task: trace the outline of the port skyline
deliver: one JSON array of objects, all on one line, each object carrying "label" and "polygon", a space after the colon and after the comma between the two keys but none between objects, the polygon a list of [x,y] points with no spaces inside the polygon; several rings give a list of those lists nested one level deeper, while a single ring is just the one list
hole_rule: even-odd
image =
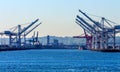
[{"label": "port skyline", "polygon": [[[80,9],[86,12],[91,14],[100,16],[104,16],[113,21],[117,23],[120,23],[119,19],[119,1],[108,1],[110,0],[103,1],[105,0],[97,1],[94,0],[90,1],[89,0],[83,1],[74,0],[69,0],[63,1],[65,0],[55,1],[57,0],[49,1],[50,0],[38,1],[39,0],[33,1],[23,0],[19,1],[11,0],[12,1],[6,0],[0,2],[0,6],[1,12],[0,11],[1,17],[0,23],[1,25],[0,32],[4,31],[10,28],[18,25],[19,24],[24,24],[29,23],[37,18],[39,18],[42,23],[43,24],[34,30],[41,32],[40,33],[39,35],[40,37],[48,35],[57,36],[70,36],[79,35],[83,33],[82,27],[81,29],[75,22],[75,19],[74,19],[77,14],[79,14],[80,13],[76,10]],[[31,38],[32,33],[29,35]]]}]

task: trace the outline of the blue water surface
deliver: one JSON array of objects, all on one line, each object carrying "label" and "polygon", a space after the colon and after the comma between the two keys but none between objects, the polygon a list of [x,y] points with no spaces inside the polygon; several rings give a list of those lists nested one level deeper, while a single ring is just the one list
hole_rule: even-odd
[{"label": "blue water surface", "polygon": [[104,52],[100,52],[85,50],[63,49],[50,49],[52,50],[44,49],[37,49],[35,50],[29,50],[11,51],[4,51],[0,52],[0,72],[120,72],[120,52]]}]

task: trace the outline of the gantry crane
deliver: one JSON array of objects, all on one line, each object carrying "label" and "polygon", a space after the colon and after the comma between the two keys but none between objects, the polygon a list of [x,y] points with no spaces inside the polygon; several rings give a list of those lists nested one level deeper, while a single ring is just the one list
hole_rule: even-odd
[{"label": "gantry crane", "polygon": [[[94,48],[108,48],[108,39],[112,38],[115,42],[115,38],[113,37],[115,37],[114,34],[114,29],[110,23],[103,17],[101,18],[101,22],[97,22],[91,18],[86,14],[80,10],[78,11],[80,12],[88,19],[94,24],[94,28],[95,26],[97,30],[95,31],[97,31],[96,34],[92,35],[94,36],[93,39],[95,40],[93,40],[95,44],[93,44]],[[110,27],[106,26],[105,23],[106,22]],[[115,43],[114,41],[113,44],[115,44]],[[116,45],[112,45],[114,46]],[[109,33],[109,31],[110,31],[110,32]]]},{"label": "gantry crane", "polygon": [[[35,25],[36,22],[38,22],[39,19],[37,19],[28,25],[28,26],[25,27],[22,30],[21,25],[19,25],[17,26],[17,32],[12,32],[12,31],[4,31],[4,33],[5,35],[9,36],[9,44],[11,46],[11,45],[15,45],[19,47],[21,46],[22,42],[21,41],[22,41],[22,37],[24,37],[24,45],[26,41],[25,39],[26,39],[26,36],[41,24],[41,23]],[[32,29],[30,29],[34,24],[35,26]],[[15,30],[16,30],[16,29]],[[29,30],[30,29],[30,30]]]},{"label": "gantry crane", "polygon": [[92,32],[94,34],[95,31],[92,30],[93,27],[91,25],[90,28],[88,23],[86,24],[83,23],[81,19],[81,22],[79,18],[81,18],[77,16],[78,18],[76,19],[76,23],[83,28],[84,32],[84,36],[73,36],[73,38],[86,38],[86,45],[87,49],[90,49],[92,45]]},{"label": "gantry crane", "polygon": [[115,26],[111,25],[111,23],[115,23],[111,21],[106,19],[103,17],[101,18],[101,22],[96,21],[91,18],[85,13],[80,10],[78,11],[85,16],[90,22],[91,20],[91,23],[88,22],[84,19],[78,15],[77,14],[76,23],[78,24],[85,30],[84,32],[86,37],[86,41],[88,39],[85,31],[88,31],[87,32],[90,36],[91,34],[91,38],[92,38],[90,42],[93,44],[91,44],[92,46],[89,45],[89,47],[96,49],[105,49],[109,48],[108,44],[109,44],[110,39],[113,39],[112,48],[115,48],[115,34],[120,32],[120,25]]}]

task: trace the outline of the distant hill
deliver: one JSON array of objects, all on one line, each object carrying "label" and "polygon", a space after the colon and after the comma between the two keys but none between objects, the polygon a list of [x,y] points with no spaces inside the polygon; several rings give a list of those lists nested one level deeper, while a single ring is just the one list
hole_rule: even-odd
[{"label": "distant hill", "polygon": [[[79,39],[79,38],[65,37],[60,37],[54,36],[50,36],[50,43],[53,43],[54,39],[57,39],[59,42],[60,43],[67,45],[76,45],[85,44],[85,42],[86,42],[84,38]],[[45,37],[40,37],[39,40],[43,45],[46,45],[47,43],[47,36],[43,36]]]},{"label": "distant hill", "polygon": [[[66,37],[68,36],[64,37],[60,37],[54,36],[50,36],[50,43],[53,43],[54,39],[56,39],[60,42],[58,43],[62,43],[66,45],[78,45],[85,44],[86,43],[86,39],[84,38],[78,38]],[[40,37],[39,40],[43,45],[46,45],[47,43],[47,36],[43,36],[45,37]],[[116,37],[116,44],[118,45],[119,44],[120,46],[120,37]],[[113,40],[111,38],[110,42],[112,43]]]},{"label": "distant hill", "polygon": [[[54,39],[58,40],[59,43],[67,45],[74,45],[85,44],[85,39],[80,39],[69,37],[60,37],[54,36],[50,36],[50,43],[52,44],[54,40]],[[41,43],[43,44],[41,45],[46,45],[47,43],[47,36],[43,36],[45,37],[39,37],[40,44]],[[3,38],[1,39],[0,37],[0,44],[9,44],[9,39],[7,38]],[[30,38],[29,37],[29,39],[30,39]]]},{"label": "distant hill", "polygon": [[[84,38],[78,38],[66,37],[68,36],[64,37],[50,36],[50,43],[52,44],[54,40],[54,39],[58,40],[59,43],[67,45],[78,45],[85,44],[86,43],[86,39]],[[41,45],[46,45],[47,43],[47,36],[43,36],[45,37],[39,37],[40,44],[41,43],[43,44]],[[5,38],[1,39],[0,37],[0,45],[1,43],[4,44],[8,44],[9,43],[9,39],[7,38]],[[120,45],[120,37],[116,37],[116,45]],[[114,40],[111,40],[111,44],[112,42]]]}]

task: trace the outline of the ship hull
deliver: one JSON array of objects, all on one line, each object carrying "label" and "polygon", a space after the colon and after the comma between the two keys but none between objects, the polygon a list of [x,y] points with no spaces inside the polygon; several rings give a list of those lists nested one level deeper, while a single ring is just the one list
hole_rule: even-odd
[{"label": "ship hull", "polygon": [[96,51],[105,52],[120,52],[120,49],[91,49],[92,51]]}]

